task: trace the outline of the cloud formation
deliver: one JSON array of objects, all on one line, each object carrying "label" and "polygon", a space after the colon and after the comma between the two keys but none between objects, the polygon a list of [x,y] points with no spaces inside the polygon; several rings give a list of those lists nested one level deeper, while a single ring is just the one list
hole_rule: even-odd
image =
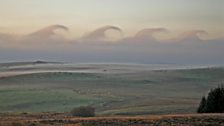
[{"label": "cloud formation", "polygon": [[101,27],[80,38],[73,39],[69,39],[57,37],[54,36],[58,36],[57,30],[68,33],[69,29],[65,26],[61,25],[52,25],[27,35],[15,35],[0,33],[0,59],[17,59],[24,56],[27,60],[36,58],[41,59],[51,60],[70,61],[84,62],[104,62],[108,61],[115,62],[120,62],[161,63],[212,63],[210,62],[219,63],[224,63],[224,50],[223,52],[224,44],[224,39],[213,39],[207,40],[200,37],[200,35],[207,35],[206,31],[200,30],[194,30],[185,32],[171,39],[159,40],[155,37],[157,34],[170,32],[165,28],[146,28],[141,30],[134,35],[121,39],[116,42],[108,44],[107,36],[105,32],[109,30],[113,30],[118,33],[123,34],[123,30],[118,27],[114,26],[107,26]]},{"label": "cloud formation", "polygon": [[203,30],[191,30],[193,31],[188,31],[181,34],[172,40],[175,41],[182,41],[189,40],[187,41],[192,40],[190,41],[197,40],[203,40],[198,36],[200,35],[207,34],[207,32]]},{"label": "cloud formation", "polygon": [[113,26],[107,25],[109,26],[105,26],[97,29],[91,32],[90,33],[83,36],[82,39],[87,40],[105,40],[106,38],[107,37],[105,32],[111,30],[113,30],[118,31],[122,36],[123,32],[119,27]]},{"label": "cloud formation", "polygon": [[45,39],[49,39],[57,35],[55,31],[57,30],[61,30],[67,32],[69,32],[69,28],[63,25],[52,25],[41,29],[26,36],[26,37],[31,38],[36,38]]},{"label": "cloud formation", "polygon": [[134,37],[136,39],[156,39],[154,35],[158,33],[164,33],[168,32],[168,30],[164,28],[146,28],[148,29],[144,29],[138,32]]}]

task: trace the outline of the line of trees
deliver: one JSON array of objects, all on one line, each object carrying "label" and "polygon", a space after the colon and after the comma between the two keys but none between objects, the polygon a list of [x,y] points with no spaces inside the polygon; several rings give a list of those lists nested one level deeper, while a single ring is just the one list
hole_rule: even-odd
[{"label": "line of trees", "polygon": [[198,108],[197,111],[199,113],[224,113],[224,89],[223,85],[221,85],[214,89],[211,89],[210,92],[209,92],[207,97],[203,96],[200,103]]}]

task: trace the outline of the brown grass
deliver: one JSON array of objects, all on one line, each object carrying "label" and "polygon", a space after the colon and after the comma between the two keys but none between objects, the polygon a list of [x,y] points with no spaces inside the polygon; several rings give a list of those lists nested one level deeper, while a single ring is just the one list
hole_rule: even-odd
[{"label": "brown grass", "polygon": [[101,117],[81,118],[68,116],[67,114],[53,114],[46,113],[42,114],[1,114],[0,117],[0,126],[156,126],[190,126],[224,126],[224,114],[201,114],[169,115],[160,115],[146,116],[126,117],[122,116],[110,117]]}]

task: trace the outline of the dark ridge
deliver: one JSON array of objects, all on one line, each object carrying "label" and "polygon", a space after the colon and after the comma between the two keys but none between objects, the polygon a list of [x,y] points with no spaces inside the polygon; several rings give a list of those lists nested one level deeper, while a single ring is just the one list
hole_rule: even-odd
[{"label": "dark ridge", "polygon": [[17,66],[30,65],[45,64],[62,64],[62,62],[50,62],[38,60],[33,62],[32,61],[28,62],[30,61],[24,62],[10,62],[0,63],[0,66],[4,67]]}]

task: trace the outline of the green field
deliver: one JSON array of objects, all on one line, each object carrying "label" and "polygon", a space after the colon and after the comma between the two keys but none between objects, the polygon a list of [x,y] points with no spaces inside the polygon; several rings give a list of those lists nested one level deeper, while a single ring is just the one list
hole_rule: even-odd
[{"label": "green field", "polygon": [[[115,65],[96,65],[74,66],[70,65],[66,67],[62,65],[50,68],[47,66],[36,67],[35,65],[14,67],[10,66],[5,67],[0,65],[0,69],[1,75],[8,72],[14,72],[23,71],[22,73],[8,76],[1,76],[0,79],[0,112],[69,112],[73,107],[90,105],[95,107],[97,114],[110,115],[132,115],[155,114],[186,113],[195,113],[198,104],[202,96],[206,94],[212,88],[216,87],[222,82],[224,82],[224,68],[220,67],[187,69],[171,70],[150,70],[142,67],[136,66],[136,70],[132,68],[135,66],[122,67]],[[36,71],[45,69],[50,70],[46,72]],[[31,73],[23,73],[28,70],[36,72]],[[84,72],[74,72],[76,70],[87,70]],[[50,71],[55,68],[58,71]],[[69,71],[69,69],[73,69],[74,71]]]}]

